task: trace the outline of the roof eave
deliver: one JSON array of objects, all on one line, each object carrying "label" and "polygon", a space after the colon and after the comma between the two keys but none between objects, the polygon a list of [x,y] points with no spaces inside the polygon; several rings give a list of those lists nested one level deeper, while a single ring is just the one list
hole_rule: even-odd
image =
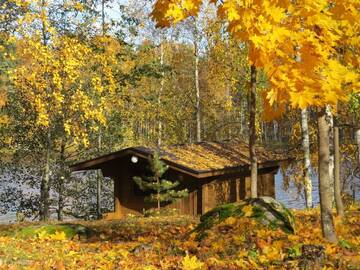
[{"label": "roof eave", "polygon": [[70,166],[70,170],[73,172],[77,171],[101,169],[101,165],[107,162],[114,160],[123,156],[127,154],[131,151],[131,147],[126,149],[122,150],[112,153],[102,156],[88,160],[78,163],[74,164]]},{"label": "roof eave", "polygon": [[[81,162],[70,166],[71,172],[96,169],[101,169],[103,164],[129,154],[136,155],[145,158],[149,158],[152,154],[137,148],[132,147],[113,153],[96,158],[86,161]],[[249,164],[231,167],[227,167],[220,169],[214,169],[198,170],[192,169],[186,166],[168,160],[164,160],[170,168],[183,173],[187,174],[196,178],[205,178],[220,175],[234,173],[243,171],[249,168]],[[288,161],[287,159],[280,160],[270,161],[258,164],[258,168],[261,169],[274,167],[278,167],[280,162]]]}]

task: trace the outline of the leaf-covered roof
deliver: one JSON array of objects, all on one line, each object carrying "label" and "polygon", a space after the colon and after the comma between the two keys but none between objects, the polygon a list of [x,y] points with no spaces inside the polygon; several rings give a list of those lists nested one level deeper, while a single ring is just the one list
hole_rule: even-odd
[{"label": "leaf-covered roof", "polygon": [[[248,144],[240,140],[226,140],[226,141],[194,143],[190,144],[181,144],[166,146],[160,148],[154,148],[141,146],[128,148],[90,160],[75,164],[71,167],[72,171],[95,169],[100,169],[107,163],[128,155],[137,155],[148,159],[157,150],[160,154],[160,158],[166,162],[172,168],[187,173],[196,177],[206,177],[205,173],[216,172],[221,175],[230,169],[247,169],[250,163],[249,152],[249,148]],[[286,156],[264,148],[257,145],[256,150],[259,167],[261,168],[278,166],[278,161],[287,160]]]},{"label": "leaf-covered roof", "polygon": [[[227,141],[211,142],[205,142],[188,144],[174,145],[167,146],[160,149],[161,158],[168,161],[196,170],[201,171],[221,170],[221,169],[234,167],[245,166],[250,164],[249,148],[248,144],[240,140],[225,140]],[[261,164],[273,161],[285,160],[284,155],[278,154],[273,151],[268,150],[263,147],[257,146],[256,151],[258,159],[258,163]]]}]

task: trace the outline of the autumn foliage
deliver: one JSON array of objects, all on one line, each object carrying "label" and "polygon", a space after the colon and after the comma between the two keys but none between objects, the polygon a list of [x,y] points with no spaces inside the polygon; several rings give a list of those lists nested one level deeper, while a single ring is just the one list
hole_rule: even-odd
[{"label": "autumn foliage", "polygon": [[[337,1],[333,3],[325,0],[313,1],[237,1],[233,0],[221,1],[209,1],[216,5],[218,17],[226,22],[228,31],[239,41],[247,45],[249,62],[264,70],[268,78],[268,87],[264,95],[267,106],[266,116],[271,118],[284,112],[288,103],[293,107],[305,108],[312,105],[321,107],[327,104],[336,105],[338,101],[348,100],[350,93],[359,91],[358,76],[356,72],[357,37],[359,26],[357,20],[359,5],[356,1]],[[193,0],[158,0],[155,5],[152,15],[160,27],[165,27],[175,24],[184,19],[198,14],[203,1]],[[338,47],[345,47],[349,62],[345,61],[337,51]],[[354,50],[349,51],[350,46]]]},{"label": "autumn foliage", "polygon": [[[120,7],[113,19],[114,1],[106,0],[96,1],[0,0],[0,133],[1,169],[9,164],[15,173],[22,166],[30,166],[32,174],[0,187],[1,213],[19,211],[19,215],[47,220],[56,212],[60,221],[66,211],[69,216],[91,218],[95,194],[78,200],[79,194],[97,193],[98,216],[112,210],[113,186],[97,175],[96,189],[87,177],[82,183],[70,175],[69,164],[136,145],[159,146],[205,140],[210,141],[250,139],[252,165],[256,165],[262,158],[254,144],[271,144],[275,149],[285,145],[287,152],[297,152],[294,159],[301,160],[306,152],[313,165],[319,161],[320,208],[307,211],[295,211],[296,231],[292,234],[259,225],[247,215],[242,218],[230,217],[210,229],[205,237],[201,237],[193,230],[199,222],[196,218],[182,217],[149,218],[132,217],[119,221],[78,222],[96,231],[84,239],[78,236],[69,238],[61,229],[51,234],[40,229],[28,238],[20,233],[27,225],[0,226],[0,269],[186,269],[296,269],[307,263],[315,263],[306,254],[306,247],[317,249],[316,257],[325,269],[357,269],[360,264],[360,217],[358,212],[348,212],[343,219],[333,216],[329,157],[331,153],[327,108],[335,117],[337,128],[341,128],[343,153],[342,190],[344,199],[351,196],[344,193],[350,185],[346,179],[359,174],[360,160],[359,96],[360,90],[359,19],[360,1],[354,0],[154,0],[150,8],[144,6],[150,1],[128,1],[128,9]],[[219,170],[237,164],[226,164],[197,143],[187,150],[184,166],[194,166],[194,159],[199,160],[205,169],[220,166]],[[310,131],[306,150],[299,151],[300,142],[299,108],[309,117]],[[304,167],[284,167],[300,188],[304,188]],[[344,133],[356,130],[357,145],[347,144]],[[153,180],[160,209],[160,173]],[[164,190],[173,190],[178,184],[163,180]],[[254,194],[256,198],[257,175],[252,173]],[[18,207],[11,208],[8,194],[14,197]],[[28,188],[33,191],[28,202],[24,200]],[[107,184],[110,191],[106,198],[104,190]],[[251,166],[251,172],[257,172],[257,166]],[[316,131],[314,122],[320,123]],[[327,228],[331,236],[323,233]]]},{"label": "autumn foliage", "polygon": [[205,269],[296,269],[307,259],[303,254],[303,246],[309,245],[322,246],[324,255],[323,269],[356,269],[360,262],[359,252],[360,242],[360,223],[359,217],[356,213],[347,215],[343,221],[336,219],[336,226],[340,239],[339,244],[331,244],[323,240],[319,226],[319,214],[318,210],[295,212],[296,220],[296,234],[287,234],[280,230],[272,230],[258,224],[254,220],[247,217],[238,218],[230,217],[207,232],[207,236],[200,239],[192,232],[197,223],[196,219],[182,217],[128,218],[121,221],[108,221],[82,222],[80,223],[98,232],[87,239],[77,238],[67,239],[65,233],[60,231],[50,235],[41,231],[25,239],[13,233],[25,227],[21,225],[0,227],[0,252],[1,256],[0,269],[19,269],[23,266],[27,269],[90,269],[94,268],[109,269],[180,269],[188,270]]}]

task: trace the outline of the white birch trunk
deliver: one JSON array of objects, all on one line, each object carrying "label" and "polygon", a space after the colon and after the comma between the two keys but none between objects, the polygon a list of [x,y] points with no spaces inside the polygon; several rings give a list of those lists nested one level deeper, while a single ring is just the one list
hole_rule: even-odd
[{"label": "white birch trunk", "polygon": [[333,205],[335,200],[334,193],[334,182],[335,184],[334,169],[335,165],[334,162],[334,121],[330,106],[328,104],[326,107],[326,117],[329,124],[329,149],[330,153],[329,158],[329,173],[330,181],[331,195],[331,199]]},{"label": "white birch trunk", "polygon": [[302,145],[304,157],[303,161],[304,163],[304,189],[306,206],[307,208],[311,208],[313,203],[312,200],[312,182],[310,176],[310,143],[309,135],[308,122],[308,118],[307,109],[302,109],[301,114],[301,118],[302,140]]},{"label": "white birch trunk", "polygon": [[257,137],[256,134],[256,84],[257,72],[256,68],[253,64],[251,67],[250,89],[249,98],[249,113],[250,111],[249,118],[249,148],[251,176],[251,198],[257,198],[258,195],[257,190],[257,158],[255,146]]}]

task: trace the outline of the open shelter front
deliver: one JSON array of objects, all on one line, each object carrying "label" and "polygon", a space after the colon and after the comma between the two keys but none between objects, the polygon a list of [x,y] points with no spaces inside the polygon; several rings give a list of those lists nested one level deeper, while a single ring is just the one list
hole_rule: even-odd
[{"label": "open shelter front", "polygon": [[[157,149],[145,147],[131,147],[71,166],[72,171],[92,170],[101,169],[104,176],[112,178],[114,182],[114,212],[107,215],[108,219],[115,219],[123,217],[129,214],[138,214],[150,208],[154,208],[156,204],[144,203],[144,197],[148,194],[140,189],[133,180],[133,176],[149,176],[149,161],[152,157],[154,151],[158,151],[162,160],[167,164],[169,168],[163,178],[173,181],[177,181],[181,184],[176,189],[189,189],[189,196],[172,203],[164,203],[161,207],[176,208],[181,214],[198,215],[203,214],[217,205],[241,200],[250,197],[250,164],[248,144],[238,140],[217,142],[204,142],[191,144],[173,145]],[[280,155],[257,146],[258,164],[258,195],[275,197],[275,175],[278,170],[280,161],[285,159]]]}]

